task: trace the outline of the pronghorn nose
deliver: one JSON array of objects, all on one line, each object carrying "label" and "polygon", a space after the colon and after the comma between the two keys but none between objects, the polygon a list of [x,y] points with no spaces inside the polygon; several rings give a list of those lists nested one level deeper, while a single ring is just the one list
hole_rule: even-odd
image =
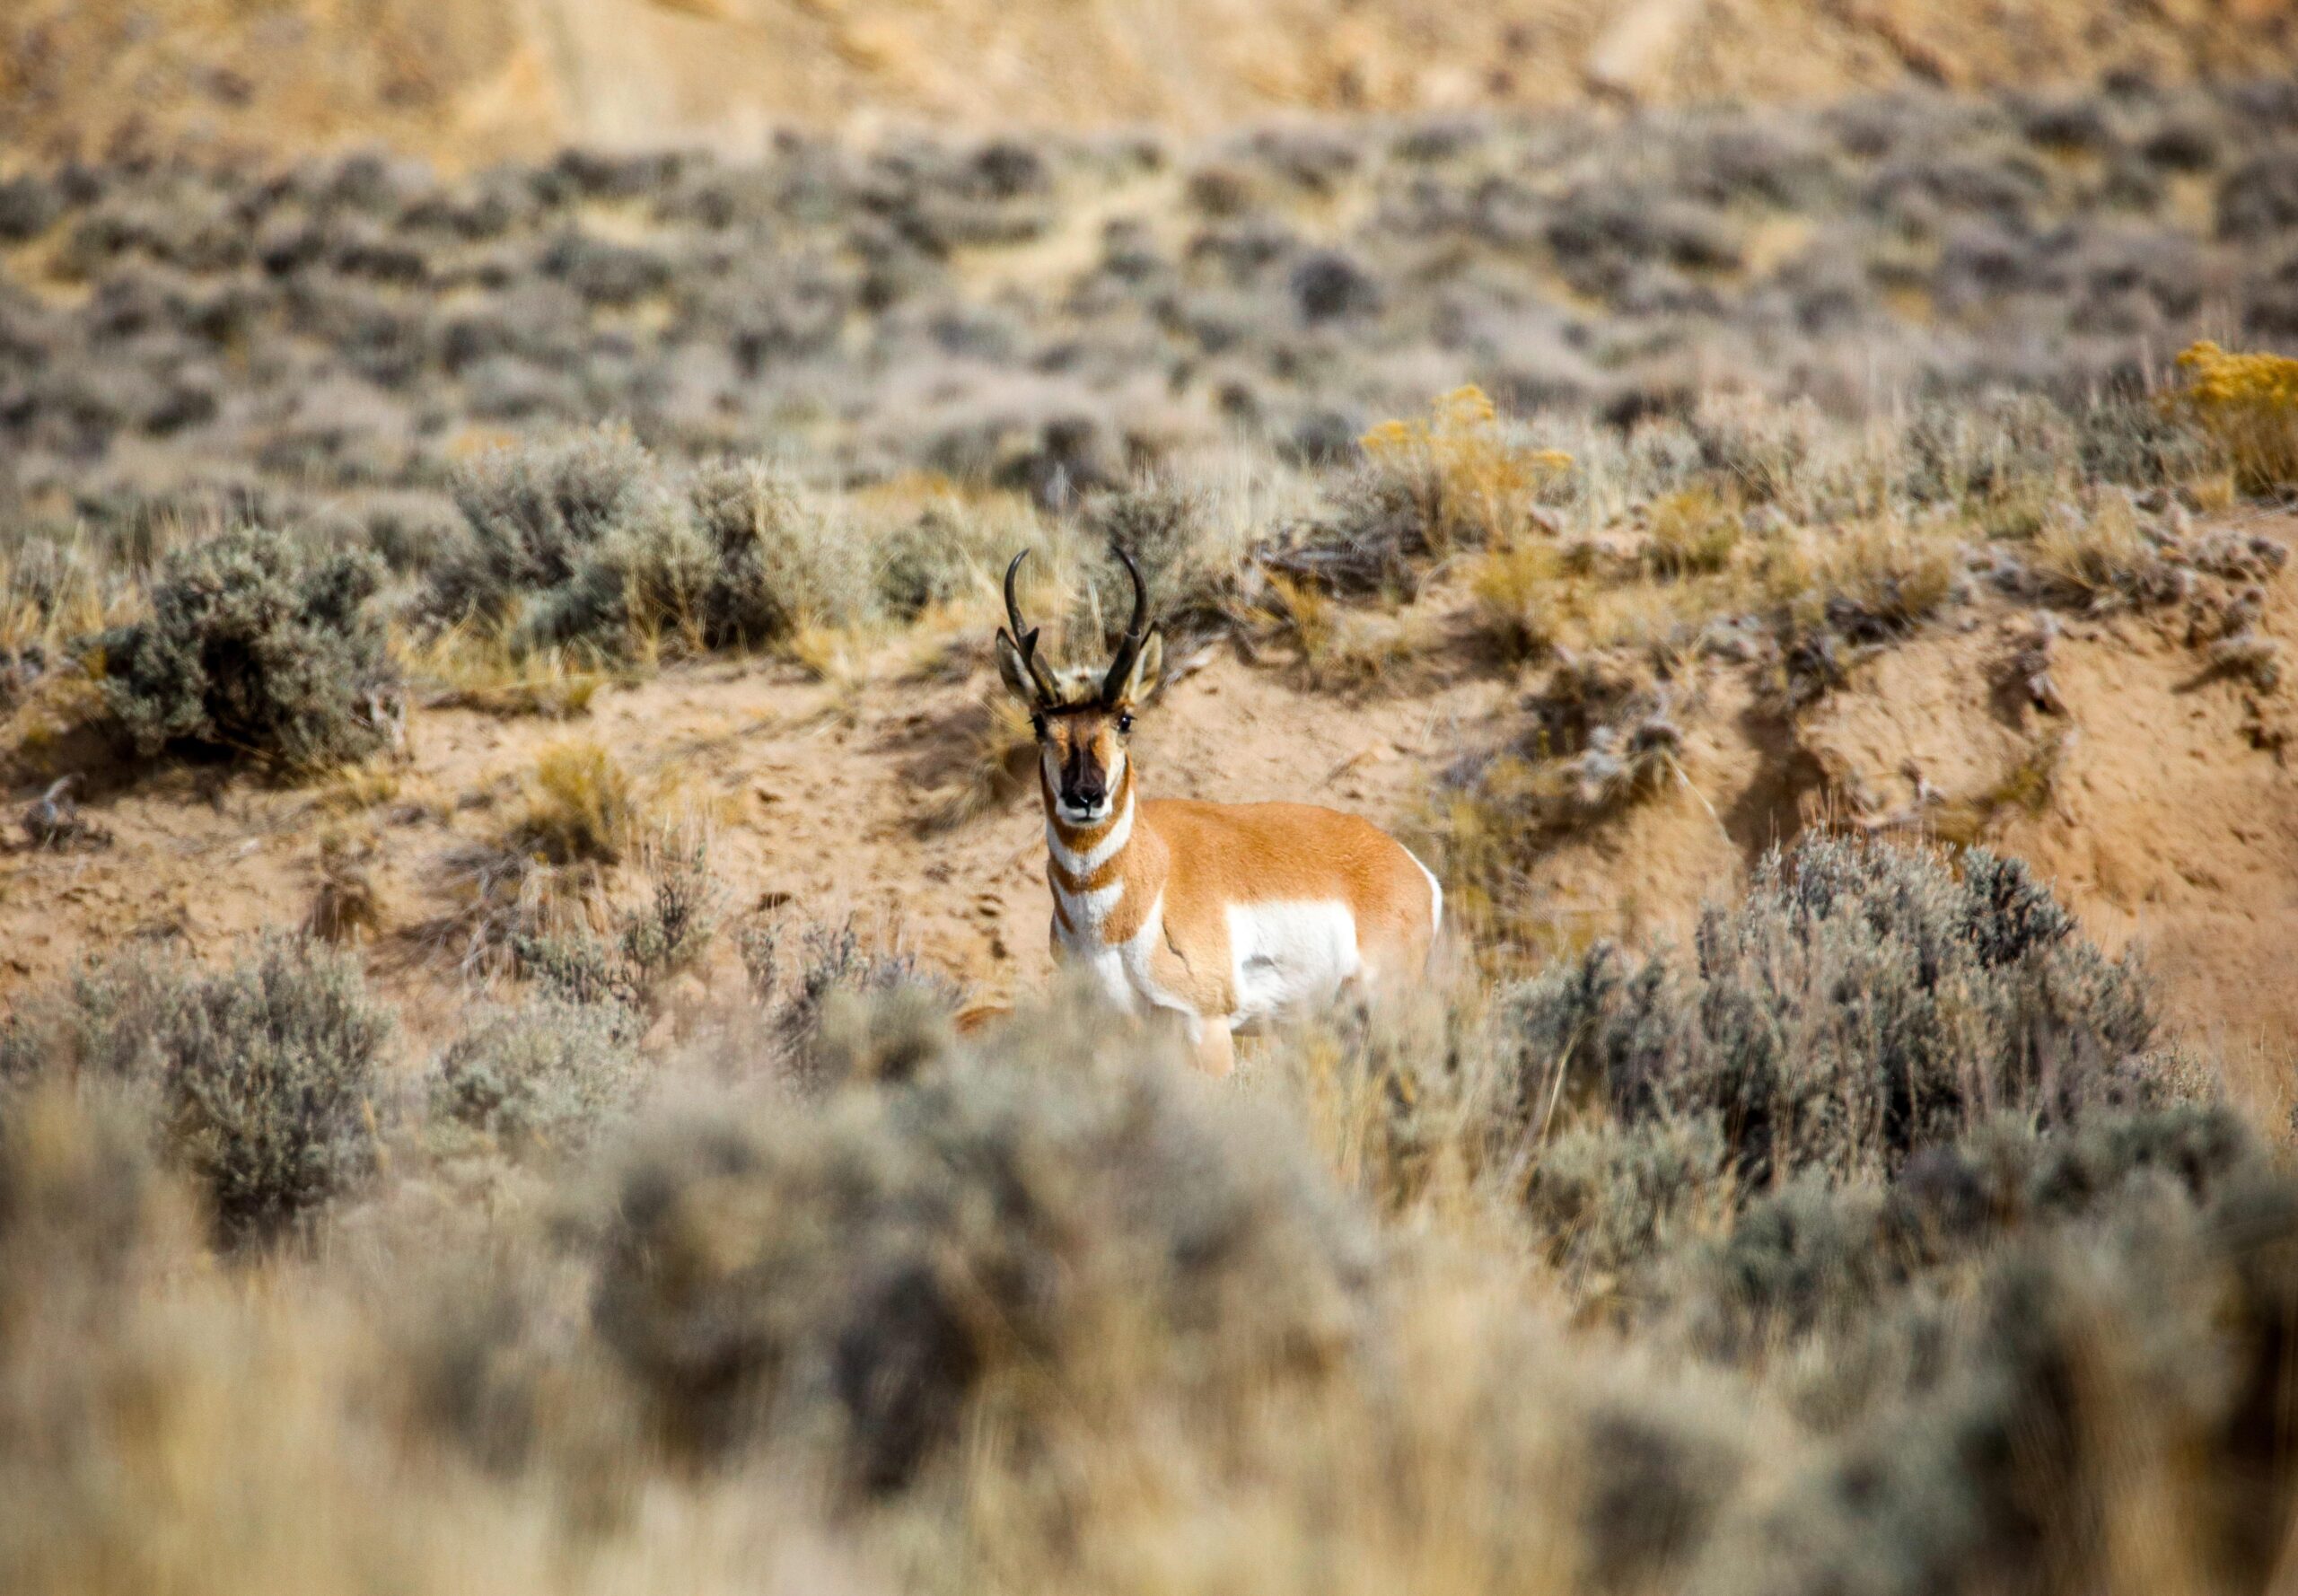
[{"label": "pronghorn nose", "polygon": [[1083,758],[1072,759],[1063,773],[1063,798],[1073,808],[1095,808],[1107,797],[1107,776],[1102,769]]}]

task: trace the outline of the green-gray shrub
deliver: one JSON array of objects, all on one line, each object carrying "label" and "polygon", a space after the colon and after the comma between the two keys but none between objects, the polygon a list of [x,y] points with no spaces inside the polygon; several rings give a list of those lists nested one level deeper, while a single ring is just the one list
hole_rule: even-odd
[{"label": "green-gray shrub", "polygon": [[[608,1203],[613,1217],[595,1309],[599,1329],[678,1440],[709,1452],[770,1434],[824,1436],[849,1482],[869,1493],[900,1489],[941,1454],[985,1394],[1019,1379],[1040,1394],[1001,1409],[1004,1422],[1027,1427],[1057,1418],[1074,1399],[1105,1403],[1110,1377],[1228,1390],[1286,1371],[1311,1376],[1359,1329],[1370,1261],[1365,1237],[1289,1140],[1239,1102],[1119,1046],[1083,1011],[1006,1031],[996,1059],[946,1051],[909,1074],[733,1118],[723,1114],[659,1129],[623,1163]],[[1152,1366],[1113,1375],[1136,1351]]]},{"label": "green-gray shrub", "polygon": [[1956,1142],[1926,1149],[1885,1187],[1864,1183],[1834,1188],[1814,1172],[1753,1202],[1724,1237],[1693,1258],[1675,1285],[1699,1344],[1719,1355],[1738,1355],[1787,1336],[1853,1330],[1914,1281],[1944,1277],[2014,1241],[2030,1242],[2073,1227],[2110,1229],[2165,1188],[2198,1203],[2264,1167],[2264,1150],[2232,1110],[2218,1105],[2179,1104],[2152,1109],[2097,1111],[2074,1127],[2046,1133],[2013,1118],[1994,1121]]},{"label": "green-gray shrub", "polygon": [[877,544],[874,585],[878,601],[889,616],[903,622],[913,620],[934,605],[952,601],[973,588],[982,578],[978,556],[987,554],[973,530],[956,515],[931,506],[911,520],[896,525]]},{"label": "green-gray shrub", "polygon": [[662,514],[666,508],[651,456],[627,435],[603,429],[563,443],[491,452],[459,470],[452,487],[465,535],[436,560],[421,599],[424,614],[443,624],[467,621],[515,631],[528,605],[542,595],[558,613],[537,628],[559,633],[578,627],[579,617],[619,603],[619,594],[597,591],[597,558],[609,540],[636,522]]},{"label": "green-gray shrub", "polygon": [[[2235,1128],[2136,1115],[2082,1153],[2057,1136],[2037,1139],[2026,1196],[2051,1185],[2054,1160],[2091,1158],[2113,1182],[2086,1194],[2082,1223],[2033,1226],[1982,1263],[1962,1312],[1925,1316],[1899,1362],[1916,1377],[1899,1390],[1864,1403],[1869,1416],[1817,1457],[1791,1488],[1715,1539],[1695,1590],[1911,1592],[1954,1589],[2094,1590],[2109,1585],[2129,1543],[2109,1530],[2109,1519],[2145,1503],[2168,1515],[2204,1589],[2261,1589],[2283,1551],[2297,1478],[2285,1441],[2298,1402],[2287,1352],[2298,1332],[2298,1183]],[[1855,1225],[1839,1240],[1835,1276],[1879,1273],[1852,1262],[1862,1235]],[[1802,1362],[1842,1369],[1851,1361],[1833,1351]]]},{"label": "green-gray shrub", "polygon": [[2066,1121],[2083,1104],[2157,1092],[2143,1063],[2157,1024],[2146,987],[2132,963],[2109,960],[2078,934],[2073,919],[2021,864],[1971,849],[1956,870],[1937,855],[1823,837],[1765,858],[1741,906],[1704,913],[1689,959],[1663,951],[1636,965],[1607,944],[1557,964],[1503,996],[1504,1020],[1527,1105],[1551,1092],[1559,1069],[1626,1122],[1711,1115],[1724,1130],[1732,1168],[1751,1190],[1816,1169],[1838,1177],[1887,1172],[1998,1110]]},{"label": "green-gray shrub", "polygon": [[259,759],[297,772],[363,758],[386,740],[384,704],[399,691],[380,621],[367,607],[381,583],[381,566],[370,555],[345,552],[314,555],[276,531],[250,528],[230,531],[168,555],[153,589],[150,618],[106,630],[82,645],[100,660],[103,700],[122,738],[143,756],[180,749]]},{"label": "green-gray shrub", "polygon": [[1150,483],[1092,493],[1084,502],[1080,521],[1087,539],[1104,628],[1112,642],[1130,612],[1131,593],[1122,570],[1106,550],[1121,548],[1139,566],[1159,623],[1176,642],[1220,632],[1228,626],[1235,608],[1240,566],[1234,551],[1224,548],[1212,524],[1213,504],[1205,492],[1171,485]]},{"label": "green-gray shrub", "polygon": [[219,972],[204,972],[174,956],[143,951],[91,966],[61,987],[28,1004],[0,1033],[0,1077],[18,1090],[39,1077],[110,1079],[148,1094],[161,1144],[201,1185],[220,1235],[228,1241],[259,1240],[276,1233],[358,1181],[373,1166],[377,1069],[394,1025],[389,1012],[371,999],[355,960],[302,939],[271,935],[243,961]]},{"label": "green-gray shrub", "polygon": [[697,472],[685,490],[715,563],[700,595],[699,613],[706,640],[714,646],[763,644],[779,639],[809,620],[842,624],[865,615],[873,605],[871,551],[852,528],[836,524],[802,492],[794,477],[759,461],[722,463]]},{"label": "green-gray shrub", "polygon": [[757,461],[705,468],[681,485],[627,435],[602,430],[568,442],[498,452],[460,473],[455,489],[467,535],[431,571],[419,609],[434,625],[472,621],[522,649],[550,645],[625,657],[649,643],[697,648],[755,645],[785,637],[807,619],[849,620],[869,608],[868,555],[818,512],[786,475]]},{"label": "green-gray shrub", "polygon": [[618,1004],[547,998],[483,1015],[443,1053],[428,1094],[432,1114],[517,1149],[571,1150],[581,1146],[636,1101],[647,1075],[636,1045],[635,1012]]}]

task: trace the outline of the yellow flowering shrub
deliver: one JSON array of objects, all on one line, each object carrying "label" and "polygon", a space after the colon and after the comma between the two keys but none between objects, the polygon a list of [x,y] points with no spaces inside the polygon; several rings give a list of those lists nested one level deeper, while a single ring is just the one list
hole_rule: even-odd
[{"label": "yellow flowering shrub", "polygon": [[2298,486],[2298,359],[2267,354],[2230,352],[2204,340],[2190,346],[2177,358],[2185,381],[2173,400],[2226,452],[2239,487],[2245,492],[2264,494]]},{"label": "yellow flowering shrub", "polygon": [[1530,524],[1536,494],[1573,467],[1572,457],[1564,452],[1525,448],[1509,440],[1490,399],[1480,388],[1469,384],[1436,400],[1425,418],[1389,420],[1369,430],[1359,442],[1372,462],[1408,487],[1419,502],[1430,544],[1441,553],[1457,545],[1512,539]]}]

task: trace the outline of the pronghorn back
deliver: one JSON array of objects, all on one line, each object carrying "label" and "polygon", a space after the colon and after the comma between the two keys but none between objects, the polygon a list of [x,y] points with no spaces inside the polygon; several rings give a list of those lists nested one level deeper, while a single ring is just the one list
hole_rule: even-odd
[{"label": "pronghorn back", "polygon": [[1224,948],[1236,985],[1237,1020],[1243,1022],[1316,995],[1288,991],[1268,1002],[1268,979],[1255,980],[1251,966],[1315,943],[1322,928],[1348,967],[1342,974],[1385,989],[1420,975],[1442,917],[1441,891],[1433,875],[1400,844],[1362,818],[1305,803],[1273,802],[1227,805],[1182,800],[1148,800],[1141,804],[1143,815],[1171,855],[1165,890],[1165,919],[1176,935],[1206,947]]}]

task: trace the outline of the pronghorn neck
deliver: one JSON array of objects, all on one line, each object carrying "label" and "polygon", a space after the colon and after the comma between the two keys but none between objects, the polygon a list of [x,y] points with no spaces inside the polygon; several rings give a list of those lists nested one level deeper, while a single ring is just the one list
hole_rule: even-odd
[{"label": "pronghorn neck", "polygon": [[1163,852],[1139,810],[1132,762],[1127,760],[1107,820],[1092,826],[1077,826],[1060,817],[1051,785],[1039,775],[1048,848],[1048,875],[1054,896],[1057,921],[1067,939],[1106,943],[1122,941],[1149,912],[1162,888]]}]

